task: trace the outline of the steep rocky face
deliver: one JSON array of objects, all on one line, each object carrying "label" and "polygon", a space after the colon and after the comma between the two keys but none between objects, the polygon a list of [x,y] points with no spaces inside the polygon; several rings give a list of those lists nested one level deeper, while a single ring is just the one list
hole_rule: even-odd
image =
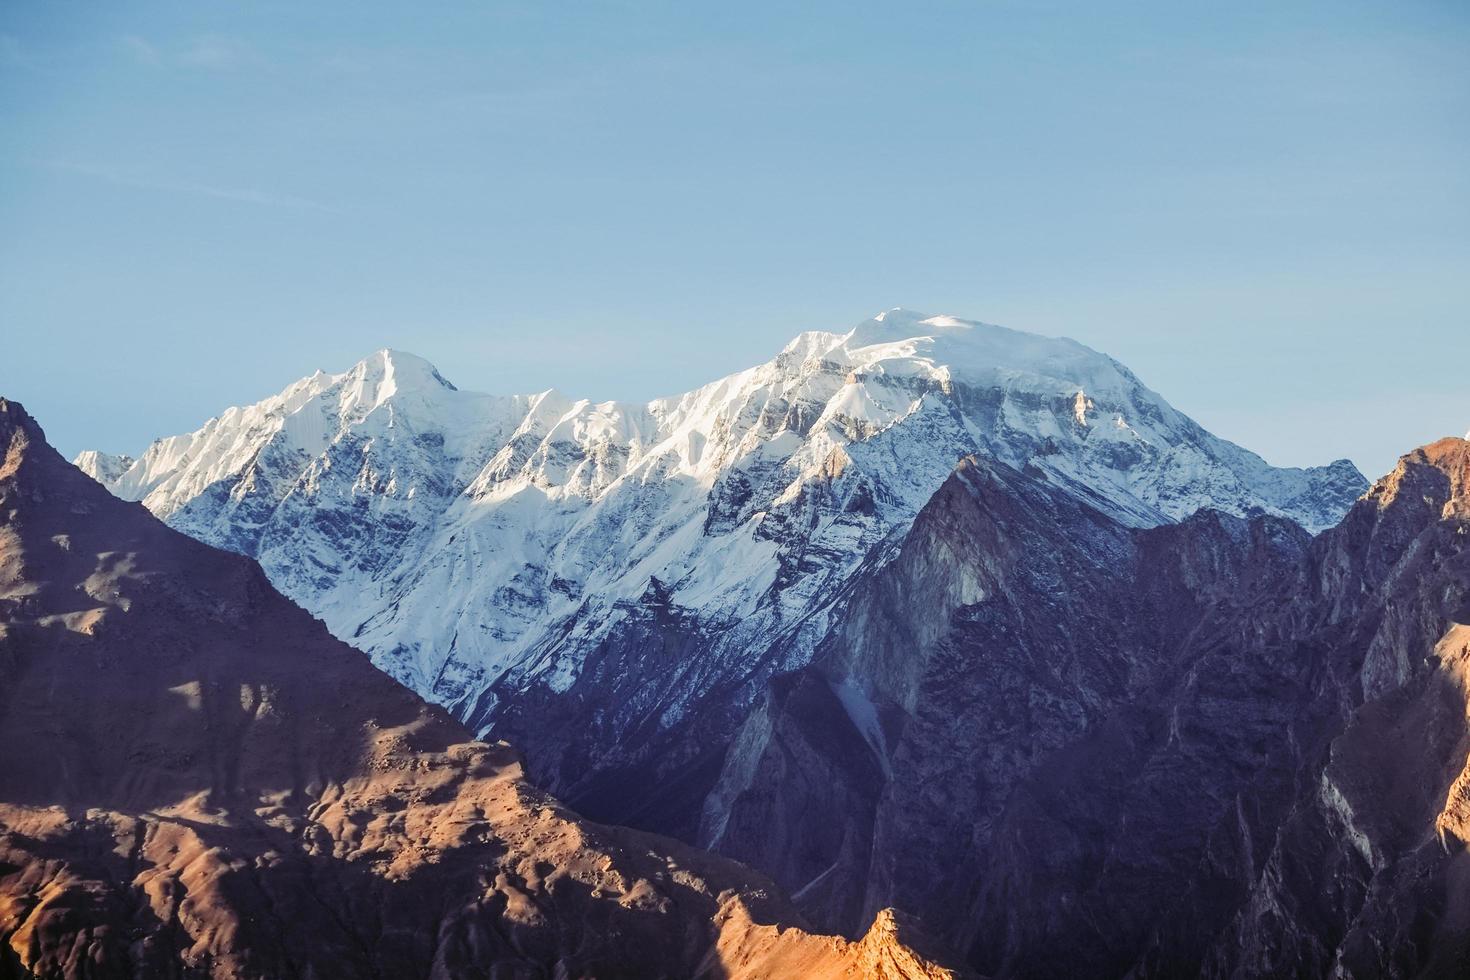
[{"label": "steep rocky face", "polygon": [[737,737],[702,819],[702,840],[771,872],[827,928],[854,930],[877,903],[905,908],[969,953],[972,965],[999,976],[1416,976],[1464,970],[1470,890],[1463,844],[1467,751],[1465,663],[1470,569],[1466,468],[1470,445],[1453,439],[1411,455],[1334,529],[1313,541],[1287,521],[1204,513],[1175,526],[1133,530],[1036,478],[992,461],[967,460],[917,519],[896,560],[858,583],[845,620],[807,669],[776,679]]},{"label": "steep rocky face", "polygon": [[1208,975],[1260,977],[1333,972],[1345,976],[1463,976],[1470,961],[1470,852],[1466,851],[1470,752],[1470,689],[1465,682],[1470,660],[1470,441],[1449,438],[1407,455],[1318,547],[1306,569],[1308,583],[1293,604],[1294,614],[1315,616],[1303,640],[1321,648],[1329,664],[1313,701],[1328,718],[1318,733],[1324,749],[1298,777],[1285,817],[1256,852],[1260,872],[1205,965]]},{"label": "steep rocky face", "polygon": [[[1166,839],[1123,829],[1125,784],[1114,770],[1105,774],[1080,757],[1106,744],[1112,758],[1169,738],[1168,704],[1150,717],[1129,718],[1120,708],[1174,686],[1190,669],[1180,648],[1208,607],[1252,588],[1250,569],[1289,568],[1307,547],[1307,535],[1289,522],[1204,513],[1182,524],[1142,533],[1123,526],[1075,498],[993,460],[966,460],[921,514],[897,559],[857,589],[846,623],[809,669],[778,684],[735,742],[722,781],[706,807],[702,839],[771,871],[811,912],[833,928],[852,930],[870,902],[885,894],[939,923],[992,970],[1044,976],[1075,969],[1105,974],[1115,946],[1125,948],[1160,915],[1169,895],[1144,888],[1132,923],[1121,921],[1116,881],[1129,862],[1182,870],[1193,857],[1170,853]],[[1207,832],[1216,817],[1207,805],[1154,817],[1183,846]],[[1116,866],[1100,874],[1109,851]]]},{"label": "steep rocky face", "polygon": [[386,350],[340,375],[318,374],[255,406],[230,410],[192,434],[158,441],[109,487],[206,542],[258,558],[273,582],[387,671],[483,733],[509,738],[528,752],[537,779],[595,815],[691,835],[730,736],[773,673],[801,667],[828,634],[860,569],[881,563],[962,454],[979,451],[1068,489],[1127,526],[1148,526],[1184,518],[1200,507],[1285,515],[1314,528],[1332,525],[1366,484],[1346,461],[1312,470],[1281,470],[1199,428],[1111,359],[1077,344],[956,319],[889,311],[849,332],[802,334],[771,361],[681,396],[640,405],[569,400],[555,392],[505,399],[456,390],[425,361]]},{"label": "steep rocky face", "polygon": [[651,835],[588,823],[524,782],[518,758],[507,746],[477,742],[449,716],[387,678],[274,589],[253,561],[208,547],[166,527],[139,505],[121,502],[57,456],[18,404],[0,403],[0,976],[85,978],[486,977],[950,977],[902,915],[884,911],[859,943],[814,935],[765,879],[735,864]]}]

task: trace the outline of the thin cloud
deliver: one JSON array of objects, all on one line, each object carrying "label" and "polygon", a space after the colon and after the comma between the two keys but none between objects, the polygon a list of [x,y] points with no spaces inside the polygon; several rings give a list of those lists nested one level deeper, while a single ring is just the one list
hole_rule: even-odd
[{"label": "thin cloud", "polygon": [[318,59],[317,65],[319,69],[329,73],[349,75],[361,74],[371,71],[373,66],[370,59],[357,52],[341,51],[336,51]]},{"label": "thin cloud", "polygon": [[214,71],[229,71],[257,63],[261,60],[250,46],[236,39],[218,35],[207,35],[195,39],[180,56],[179,61],[183,66]]},{"label": "thin cloud", "polygon": [[151,66],[159,66],[162,62],[162,58],[157,48],[144,38],[137,35],[129,34],[122,37],[120,41],[124,49],[139,63]]},{"label": "thin cloud", "polygon": [[63,162],[48,164],[49,169],[91,178],[115,185],[153,191],[217,199],[260,206],[317,211],[329,213],[341,213],[338,209],[310,199],[251,188],[234,188],[184,182],[166,181],[139,177],[106,168]]}]

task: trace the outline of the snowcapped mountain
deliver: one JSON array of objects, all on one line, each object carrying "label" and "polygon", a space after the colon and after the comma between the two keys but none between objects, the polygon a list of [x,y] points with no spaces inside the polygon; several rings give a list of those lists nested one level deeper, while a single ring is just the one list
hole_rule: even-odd
[{"label": "snowcapped mountain", "polygon": [[[1280,469],[1197,426],[1110,358],[1080,344],[948,317],[892,310],[843,333],[802,333],[772,360],[677,397],[639,404],[574,400],[555,392],[507,397],[459,391],[419,357],[381,350],[340,375],[319,372],[252,406],[231,409],[193,433],[161,439],[115,478],[98,455],[85,462],[118,496],[141,501],[176,528],[214,545],[256,557],[277,586],[389,673],[479,728],[514,737],[540,777],[594,817],[640,822],[599,786],[609,773],[632,771],[666,785],[687,774],[695,798],[710,784],[725,740],[771,673],[803,664],[827,631],[857,569],[882,560],[964,454],[988,455],[1075,494],[1125,524],[1139,528],[1183,519],[1201,507],[1290,517],[1315,532],[1336,522],[1367,483],[1347,460],[1312,469]],[[688,726],[696,725],[706,745],[689,749]]]},{"label": "snowcapped mountain", "polygon": [[105,485],[113,485],[136,461],[130,456],[109,454],[93,450],[82,451],[72,463],[96,481]]}]

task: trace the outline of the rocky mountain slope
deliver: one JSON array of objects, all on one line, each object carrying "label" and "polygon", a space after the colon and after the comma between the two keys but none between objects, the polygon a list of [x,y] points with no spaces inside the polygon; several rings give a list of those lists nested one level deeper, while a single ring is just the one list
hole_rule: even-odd
[{"label": "rocky mountain slope", "polygon": [[875,906],[891,904],[917,914],[985,973],[1007,977],[1380,977],[1463,976],[1470,961],[1470,687],[1470,443],[1451,438],[1406,456],[1335,528],[1314,539],[1283,519],[1203,512],[1176,525],[1134,529],[1055,486],[1043,475],[980,457],[964,461],[915,521],[895,561],[861,576],[844,620],[807,668],[776,678],[742,729],[705,809],[701,839],[768,871],[827,929],[855,930]]},{"label": "rocky mountain slope", "polygon": [[523,781],[517,756],[506,746],[477,742],[444,712],[394,683],[273,588],[253,561],[206,546],[166,527],[139,505],[121,502],[56,455],[19,405],[0,402],[0,976],[56,978],[256,978],[845,977],[934,978],[952,975],[905,942],[912,930],[902,917],[885,911],[858,943],[811,934],[766,880],[736,864],[648,834],[589,824]]},{"label": "rocky mountain slope", "polygon": [[1281,470],[1199,428],[1111,359],[1078,344],[955,319],[892,310],[845,333],[803,333],[771,361],[681,396],[645,404],[587,403],[552,393],[500,398],[456,390],[426,361],[384,350],[339,376],[319,373],[254,406],[229,410],[194,433],[158,441],[107,486],[203,541],[257,558],[276,585],[388,672],[483,732],[509,738],[528,752],[537,779],[594,815],[691,836],[728,739],[772,674],[801,667],[832,627],[858,570],[882,562],[963,453],[982,453],[1066,488],[1123,525],[1141,527],[1181,520],[1201,507],[1286,516],[1314,530],[1334,524],[1367,483],[1346,460],[1313,470]]}]

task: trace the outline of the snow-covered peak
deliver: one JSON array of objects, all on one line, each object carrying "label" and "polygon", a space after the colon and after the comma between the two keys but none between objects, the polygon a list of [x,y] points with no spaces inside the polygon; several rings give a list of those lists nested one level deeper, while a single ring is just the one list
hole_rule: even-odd
[{"label": "snow-covered peak", "polygon": [[345,418],[364,418],[394,398],[412,397],[429,400],[444,399],[447,393],[458,390],[428,361],[412,354],[385,348],[375,352],[357,363],[341,375],[327,376],[339,390],[339,413]]},{"label": "snow-covered peak", "polygon": [[87,450],[80,453],[72,462],[76,466],[93,479],[105,485],[113,484],[134,462],[131,456],[109,454],[94,450]]},{"label": "snow-covered peak", "polygon": [[1069,396],[1083,390],[1112,400],[1144,389],[1130,372],[1111,358],[1071,339],[1048,337],[949,315],[930,315],[900,308],[880,313],[843,337],[842,347],[856,365],[893,368],[885,362],[904,359],[927,366],[937,376],[974,385],[1026,388]]},{"label": "snow-covered peak", "polygon": [[1134,526],[1182,519],[1201,507],[1288,515],[1315,529],[1334,522],[1365,484],[1351,465],[1283,471],[1199,428],[1109,357],[1070,340],[1041,337],[962,318],[892,309],[847,331],[802,333],[772,359],[677,396],[648,402],[592,402],[555,391],[498,397],[453,388],[426,360],[391,350],[378,351],[339,374],[317,373],[254,405],[230,409],[192,433],[161,439],[109,486],[205,541],[256,556],[276,584],[400,679],[483,720],[478,699],[498,677],[540,678],[562,690],[626,613],[653,594],[721,632],[713,663],[733,671],[780,640],[798,662],[818,639],[845,581],[906,527],[964,454],[987,454],[1069,490]]},{"label": "snow-covered peak", "polygon": [[433,432],[437,448],[453,453],[464,449],[465,436],[472,442],[484,437],[483,428],[517,416],[514,399],[459,392],[429,361],[412,354],[384,348],[369,355],[339,374],[318,371],[289,385],[281,393],[251,405],[229,408],[194,432],[158,440],[108,485],[123,498],[141,500],[159,515],[167,517],[222,481],[248,480],[238,490],[247,493],[261,464],[277,456],[310,460],[341,444],[367,438],[411,437]]},{"label": "snow-covered peak", "polygon": [[964,320],[948,315],[931,315],[903,308],[894,308],[876,314],[853,329],[846,335],[851,347],[861,347],[873,343],[893,342],[913,338],[970,333],[974,328],[989,326],[978,322]]},{"label": "snow-covered peak", "polygon": [[425,359],[414,354],[383,348],[359,362],[346,373],[362,385],[365,391],[371,390],[375,402],[379,404],[398,393],[446,390],[458,390],[441,375],[435,366]]}]

